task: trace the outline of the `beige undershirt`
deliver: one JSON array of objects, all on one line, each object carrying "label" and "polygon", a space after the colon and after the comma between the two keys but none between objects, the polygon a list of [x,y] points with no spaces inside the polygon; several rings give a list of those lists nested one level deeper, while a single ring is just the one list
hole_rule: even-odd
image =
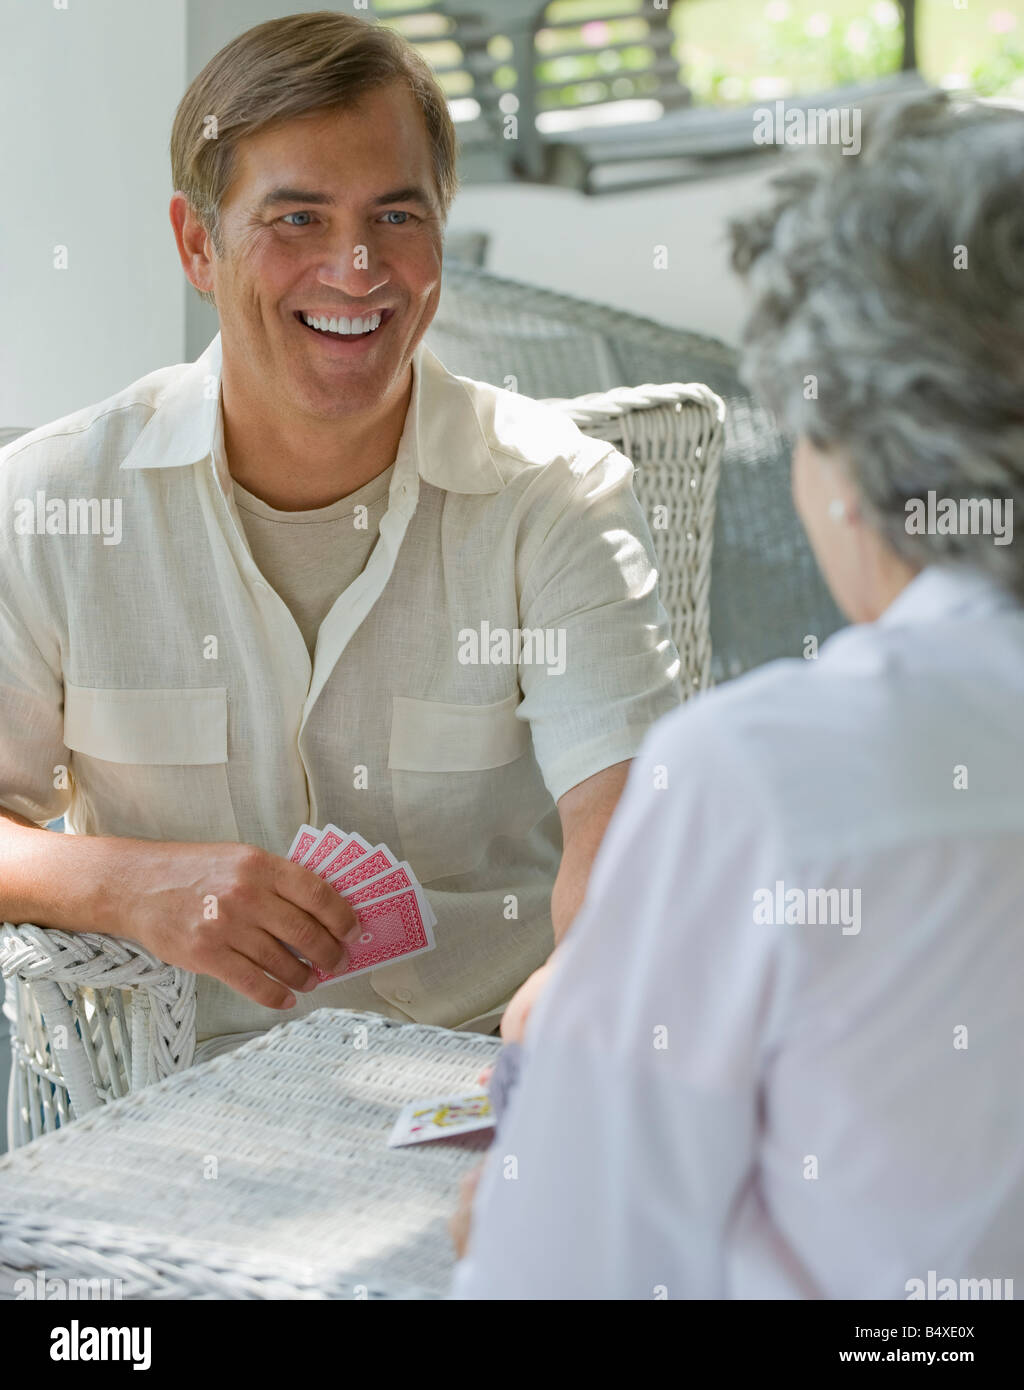
[{"label": "beige undershirt", "polygon": [[257,568],[291,610],[312,658],[319,628],[337,598],[362,572],[378,538],[380,521],[386,511],[393,465],[356,491],[326,507],[302,511],[278,511],[233,481],[233,493]]}]

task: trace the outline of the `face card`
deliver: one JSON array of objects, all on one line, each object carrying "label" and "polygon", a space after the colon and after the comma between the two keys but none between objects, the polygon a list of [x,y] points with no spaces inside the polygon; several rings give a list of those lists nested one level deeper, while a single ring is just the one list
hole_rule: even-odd
[{"label": "face card", "polygon": [[337,850],[322,862],[316,871],[320,877],[326,880],[349,867],[369,853],[372,848],[366,840],[356,833],[349,834]]},{"label": "face card", "polygon": [[494,1127],[494,1114],[486,1091],[477,1090],[472,1092],[411,1102],[404,1107],[396,1121],[387,1144],[390,1149],[463,1134]]},{"label": "face card", "polygon": [[327,880],[337,892],[342,893],[390,869],[397,867],[397,861],[385,845],[377,845],[367,854],[351,865],[329,876]]},{"label": "face card", "polygon": [[304,863],[306,857],[320,836],[320,832],[314,827],[304,824],[299,829],[286,856],[292,863]]},{"label": "face card", "polygon": [[355,887],[343,891],[347,901],[354,906],[386,896],[405,888],[416,887],[416,881],[407,862],[403,862],[396,867],[372,877]]},{"label": "face card", "polygon": [[330,823],[321,831],[318,839],[308,852],[303,862],[306,867],[315,871],[343,845],[347,839],[346,833],[342,831],[335,825]]},{"label": "face card", "polygon": [[349,963],[347,968],[334,974],[327,974],[314,964],[314,969],[321,983],[351,977],[379,967],[399,958],[404,958],[433,949],[435,945],[432,927],[436,924],[436,919],[424,894],[412,887],[356,908],[356,918],[362,930],[360,937],[348,947]]}]

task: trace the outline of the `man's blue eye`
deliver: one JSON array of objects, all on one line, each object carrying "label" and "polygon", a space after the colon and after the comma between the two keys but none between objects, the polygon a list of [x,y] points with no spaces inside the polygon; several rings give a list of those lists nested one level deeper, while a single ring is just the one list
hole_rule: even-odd
[{"label": "man's blue eye", "polygon": [[[395,216],[407,219],[411,216],[408,212],[400,210],[391,210],[384,214],[386,218],[395,217]],[[390,225],[404,225],[404,221],[403,223],[393,223]]]},{"label": "man's blue eye", "polygon": [[[312,215],[307,212],[302,211],[294,213],[287,214],[281,219],[287,221],[288,218],[295,217],[309,217]],[[292,225],[309,225],[307,224],[289,224]]]}]

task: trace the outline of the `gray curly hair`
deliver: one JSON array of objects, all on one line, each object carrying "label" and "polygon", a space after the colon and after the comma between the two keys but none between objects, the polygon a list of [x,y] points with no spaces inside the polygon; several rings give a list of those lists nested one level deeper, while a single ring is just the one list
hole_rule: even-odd
[{"label": "gray curly hair", "polygon": [[753,302],[744,329],[743,379],[778,415],[786,430],[842,457],[870,524],[912,566],[952,560],[980,568],[1024,600],[1024,562],[1021,545],[995,544],[987,534],[907,534],[908,500],[935,497],[990,499],[1020,515],[1024,496],[1024,112],[936,94],[891,100],[864,111],[864,140],[859,155],[842,155],[836,146],[784,155],[791,165],[774,180],[775,205],[730,225],[733,267],[746,278]]}]

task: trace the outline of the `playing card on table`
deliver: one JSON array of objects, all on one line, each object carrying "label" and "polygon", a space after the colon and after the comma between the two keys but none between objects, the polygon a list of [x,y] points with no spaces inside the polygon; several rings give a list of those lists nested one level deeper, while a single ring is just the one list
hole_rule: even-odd
[{"label": "playing card on table", "polygon": [[349,978],[379,967],[399,958],[404,959],[435,948],[433,928],[437,920],[423,890],[412,887],[355,907],[356,918],[362,930],[360,936],[348,945],[349,961],[347,968],[335,973],[326,973],[314,964],[313,968],[320,982]]},{"label": "playing card on table", "polygon": [[494,1127],[493,1109],[486,1091],[478,1089],[470,1092],[411,1102],[405,1106],[395,1122],[387,1146],[392,1148],[445,1138]]}]

